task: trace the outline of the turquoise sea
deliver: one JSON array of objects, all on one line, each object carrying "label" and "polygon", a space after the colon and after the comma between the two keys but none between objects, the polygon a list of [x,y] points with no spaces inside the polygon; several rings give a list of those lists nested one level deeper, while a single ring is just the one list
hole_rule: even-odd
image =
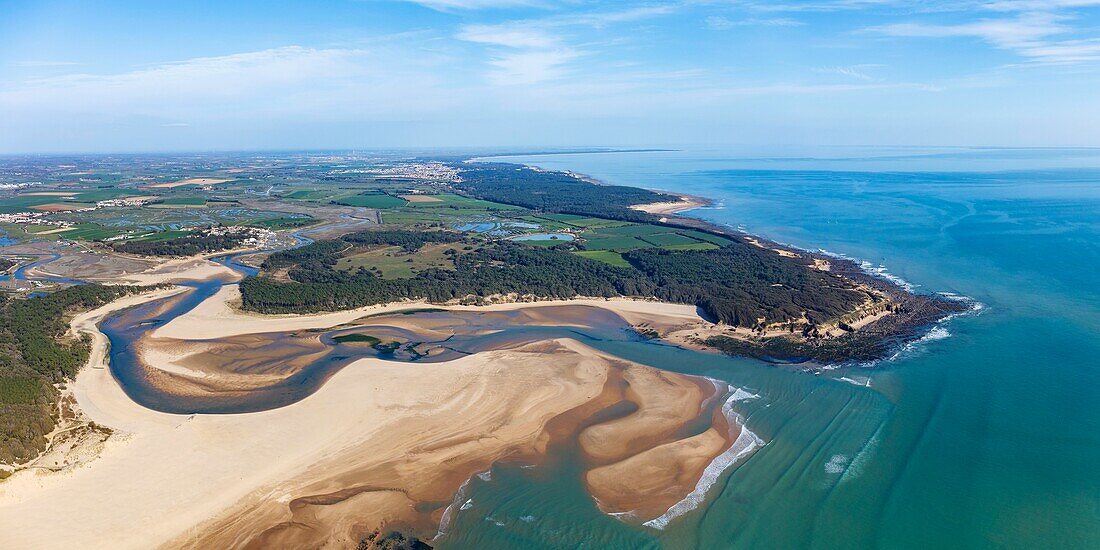
[{"label": "turquoise sea", "polygon": [[814,150],[686,150],[666,152],[547,155],[499,159],[584,173],[611,183],[689,193],[715,199],[717,205],[689,213],[811,250],[822,249],[868,261],[868,267],[910,283],[917,292],[950,292],[980,301],[981,311],[951,319],[891,359],[866,368],[845,368],[814,375],[743,359],[719,357],[634,342],[602,341],[598,347],[651,365],[721,379],[753,396],[735,403],[735,409],[767,444],[721,476],[697,508],[661,530],[629,525],[601,514],[584,492],[578,467],[566,453],[544,465],[502,464],[468,483],[439,543],[444,548],[1100,548],[1100,149],[825,148]]}]

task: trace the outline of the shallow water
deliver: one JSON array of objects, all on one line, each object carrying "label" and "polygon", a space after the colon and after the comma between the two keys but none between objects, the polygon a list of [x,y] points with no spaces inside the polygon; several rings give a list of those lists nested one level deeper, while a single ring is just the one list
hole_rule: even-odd
[{"label": "shallow water", "polygon": [[980,314],[957,317],[894,358],[871,369],[842,369],[818,377],[742,359],[718,358],[633,342],[598,342],[599,348],[658,367],[715,377],[761,397],[739,402],[738,411],[768,444],[719,480],[702,508],[660,531],[630,526],[598,514],[580,486],[579,470],[566,463],[545,468],[497,467],[490,481],[474,480],[468,490],[471,504],[455,515],[452,530],[440,542],[444,548],[571,547],[630,548],[754,547],[887,548],[968,547],[1100,547],[1100,344],[1100,150],[851,149],[834,148],[778,155],[773,151],[711,151],[543,156],[509,159],[555,169],[570,169],[614,183],[690,193],[717,199],[717,206],[690,213],[805,248],[822,249],[863,259],[927,292],[950,292],[974,298],[985,306]]}]

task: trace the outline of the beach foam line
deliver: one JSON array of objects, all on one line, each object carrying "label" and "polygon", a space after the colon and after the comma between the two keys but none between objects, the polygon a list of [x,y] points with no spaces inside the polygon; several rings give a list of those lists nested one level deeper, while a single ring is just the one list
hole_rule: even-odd
[{"label": "beach foam line", "polygon": [[933,325],[930,330],[919,338],[905,344],[886,360],[893,361],[906,354],[913,351],[930,342],[941,340],[952,336],[951,332],[946,328],[946,324],[957,317],[980,314],[986,308],[983,303],[963,295],[944,292],[938,294],[951,300],[969,303],[969,309],[946,316]]},{"label": "beach foam line", "polygon": [[694,490],[683,499],[673,505],[663,515],[642,524],[648,527],[663,530],[672,520],[697,508],[703,501],[707,493],[725,471],[758,448],[767,443],[748,428],[742,417],[732,410],[735,402],[758,397],[741,389],[728,386],[729,395],[722,407],[723,414],[729,421],[731,426],[740,425],[740,433],[731,446],[724,452],[711,461],[705,469]]},{"label": "beach foam line", "polygon": [[885,265],[881,264],[876,265],[867,260],[850,256],[846,254],[827,250],[823,248],[818,248],[817,252],[826,256],[853,262],[865,273],[869,275],[892,283],[912,294],[919,285],[910,282],[901,277],[891,273]]},{"label": "beach foam line", "polygon": [[473,502],[472,498],[468,498],[467,493],[471,482],[475,477],[485,481],[491,480],[491,470],[487,470],[473,475],[469,478],[461,485],[456,493],[452,502],[444,511],[441,517],[439,527],[433,541],[445,535],[450,525],[456,510],[464,510],[468,509],[472,506]]}]

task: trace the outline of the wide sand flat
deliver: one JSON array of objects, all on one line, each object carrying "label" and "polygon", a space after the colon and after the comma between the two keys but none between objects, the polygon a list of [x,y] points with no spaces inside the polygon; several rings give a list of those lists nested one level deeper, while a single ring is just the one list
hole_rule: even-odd
[{"label": "wide sand flat", "polygon": [[[625,400],[638,408],[628,415],[589,426],[580,439],[589,456],[598,457],[587,483],[608,511],[634,509],[642,520],[660,513],[695,486],[713,458],[731,445],[724,419],[695,436],[672,435],[704,418],[703,403],[714,395],[709,382],[624,361],[569,339],[548,340],[438,363],[400,363],[365,357],[342,369],[313,394],[287,407],[252,414],[176,415],[151,411],[131,401],[106,369],[108,342],[96,326],[109,313],[186,290],[175,287],[119,300],[73,319],[70,332],[92,335],[91,359],[71,386],[79,406],[92,421],[115,430],[96,459],[58,472],[20,471],[0,485],[0,548],[146,548],[159,546],[200,548],[353,546],[365,532],[392,523],[432,533],[461,483],[505,456],[541,456],[551,438],[576,438],[588,415]],[[153,338],[177,338],[179,350],[168,348],[143,352],[149,368],[156,368],[222,383],[226,374],[197,371],[185,358],[199,339],[234,337],[237,346],[247,347],[251,334],[332,327],[371,314],[426,306],[408,303],[308,316],[266,316],[244,313],[230,306],[240,296],[236,285],[227,285],[197,308],[155,331]],[[453,310],[498,311],[566,305],[606,308],[627,319],[680,323],[699,318],[694,307],[634,300],[581,299],[482,306],[446,306]],[[213,278],[235,280],[240,275],[203,257],[168,261],[157,268],[128,278],[145,284]],[[249,381],[245,368],[234,383],[261,382],[279,373],[263,373]],[[622,475],[645,471],[645,479]]]},{"label": "wide sand flat", "polygon": [[[203,534],[198,547],[236,546],[292,516],[291,500],[371,484],[399,486],[412,500],[396,509],[366,498],[365,509],[380,506],[392,515],[418,516],[408,505],[413,500],[449,499],[462,481],[511,449],[535,444],[546,421],[600,394],[607,372],[599,357],[567,352],[552,362],[544,360],[553,349],[490,352],[447,363],[410,365],[365,358],[345,368],[317,392],[296,404],[276,410],[240,415],[168,415],[145,409],[129,400],[104,368],[83,369],[74,385],[79,404],[94,421],[125,432],[110,439],[101,457],[73,471],[53,474],[21,473],[0,485],[0,547],[148,548],[172,540],[181,543]],[[283,541],[313,542],[308,530]],[[337,523],[331,530],[352,532],[354,526]],[[245,513],[247,523],[234,520]]]}]

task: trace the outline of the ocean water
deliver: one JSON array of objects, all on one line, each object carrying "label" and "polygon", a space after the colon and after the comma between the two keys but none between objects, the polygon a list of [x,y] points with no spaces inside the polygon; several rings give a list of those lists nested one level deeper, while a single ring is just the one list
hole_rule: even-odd
[{"label": "ocean water", "polygon": [[978,300],[982,310],[951,319],[891,359],[867,368],[838,369],[817,376],[745,359],[720,357],[635,342],[606,341],[596,347],[661,368],[710,376],[742,390],[734,409],[767,444],[720,475],[697,508],[660,529],[633,525],[602,514],[584,491],[580,466],[566,454],[543,465],[503,464],[468,484],[438,545],[444,548],[792,548],[1100,548],[1100,149],[873,149],[836,148],[812,150],[710,150],[517,157],[500,159],[581,172],[608,182],[707,196],[717,205],[689,213],[808,249],[823,249],[868,261],[868,267],[905,280],[919,292],[948,292]]}]

